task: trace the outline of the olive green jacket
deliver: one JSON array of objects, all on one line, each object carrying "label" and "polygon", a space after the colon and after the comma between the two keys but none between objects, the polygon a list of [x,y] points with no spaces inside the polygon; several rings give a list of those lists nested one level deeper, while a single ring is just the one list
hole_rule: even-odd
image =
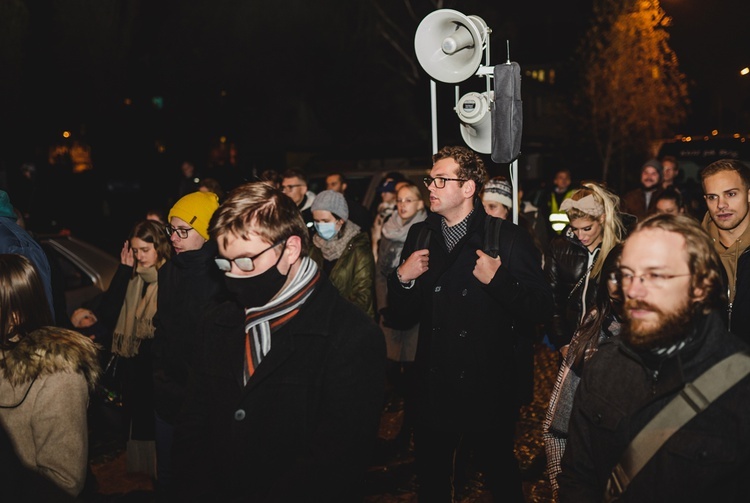
[{"label": "olive green jacket", "polygon": [[[374,283],[375,265],[368,234],[361,232],[351,239],[341,256],[336,262],[329,275],[331,281],[343,297],[356,305],[366,312],[370,317],[374,319]],[[312,245],[310,256],[322,270],[324,260],[320,249]]]}]

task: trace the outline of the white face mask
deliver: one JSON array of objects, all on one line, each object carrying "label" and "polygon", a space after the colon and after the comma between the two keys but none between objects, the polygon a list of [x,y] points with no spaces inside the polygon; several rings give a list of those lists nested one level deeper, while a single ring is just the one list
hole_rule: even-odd
[{"label": "white face mask", "polygon": [[336,222],[315,222],[314,225],[317,233],[325,240],[329,240],[333,238],[336,234]]}]

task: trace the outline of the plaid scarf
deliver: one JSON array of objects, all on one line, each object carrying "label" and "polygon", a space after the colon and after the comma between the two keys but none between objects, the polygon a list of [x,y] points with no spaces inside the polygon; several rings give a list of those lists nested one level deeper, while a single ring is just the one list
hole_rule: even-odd
[{"label": "plaid scarf", "polygon": [[262,360],[267,355],[271,348],[271,335],[295,316],[312,293],[320,278],[320,274],[316,263],[308,257],[303,257],[301,261],[300,269],[290,283],[268,303],[263,306],[246,309],[246,334],[245,341],[243,382],[246,385],[251,376]]}]

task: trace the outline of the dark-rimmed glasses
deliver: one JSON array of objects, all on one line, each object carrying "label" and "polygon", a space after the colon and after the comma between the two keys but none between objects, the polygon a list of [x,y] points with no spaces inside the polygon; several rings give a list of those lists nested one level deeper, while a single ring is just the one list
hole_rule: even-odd
[{"label": "dark-rimmed glasses", "polygon": [[445,187],[447,181],[452,181],[465,182],[469,180],[465,179],[452,178],[440,177],[434,177],[426,176],[423,178],[423,182],[428,189],[433,182],[437,189],[441,189]]},{"label": "dark-rimmed glasses", "polygon": [[254,270],[254,263],[253,261],[263,254],[275,247],[286,242],[284,239],[273,244],[252,257],[240,257],[233,259],[228,259],[221,257],[215,257],[214,260],[218,268],[222,271],[227,272],[231,271],[231,263],[234,263],[241,270],[245,272],[250,272]]},{"label": "dark-rimmed glasses", "polygon": [[165,231],[168,236],[171,237],[173,233],[177,233],[178,237],[181,239],[187,239],[189,231],[194,230],[193,228],[177,228],[172,226],[168,224],[165,227]]}]

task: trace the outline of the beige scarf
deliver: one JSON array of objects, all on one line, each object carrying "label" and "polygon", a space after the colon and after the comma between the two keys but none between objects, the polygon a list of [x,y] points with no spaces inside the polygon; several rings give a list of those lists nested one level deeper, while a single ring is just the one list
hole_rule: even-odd
[{"label": "beige scarf", "polygon": [[[125,296],[124,303],[114,330],[112,352],[125,357],[131,357],[136,356],[142,339],[154,338],[154,327],[152,321],[157,309],[157,281],[158,275],[156,267],[143,268],[139,266],[136,270],[137,275],[129,281]],[[147,284],[145,294],[143,292],[144,284]]]},{"label": "beige scarf", "polygon": [[325,260],[330,261],[339,259],[353,238],[361,232],[361,227],[350,221],[346,221],[343,227],[335,237],[327,241],[321,237],[316,232],[313,236],[313,244],[320,249]]}]

